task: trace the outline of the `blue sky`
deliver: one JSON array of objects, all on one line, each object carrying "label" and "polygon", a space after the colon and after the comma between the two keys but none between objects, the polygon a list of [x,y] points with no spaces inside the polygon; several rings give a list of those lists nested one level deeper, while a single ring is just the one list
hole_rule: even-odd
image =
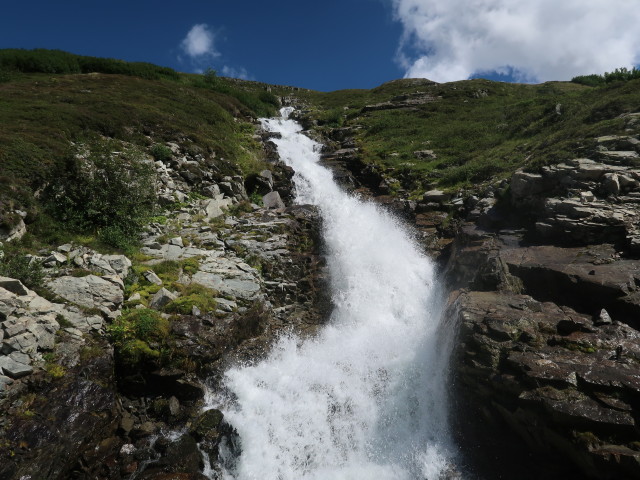
[{"label": "blue sky", "polygon": [[[56,48],[84,55],[113,57],[134,61],[146,61],[189,72],[210,66],[221,72],[226,66],[229,73],[245,73],[249,78],[275,84],[287,84],[326,91],[342,88],[370,88],[389,80],[402,77],[405,71],[393,60],[402,28],[399,23],[393,21],[390,4],[377,0],[329,0],[319,3],[296,0],[255,1],[243,0],[223,0],[170,2],[162,1],[53,1],[5,2],[0,19],[0,48]],[[213,45],[218,56],[207,55],[191,58],[181,49],[181,43],[193,26],[205,24],[213,37]]]},{"label": "blue sky", "polygon": [[171,2],[164,0],[95,1],[91,0],[5,2],[0,11],[0,48],[56,48],[80,54],[150,62],[190,73],[212,67],[222,74],[243,77],[276,84],[286,84],[326,91],[344,88],[369,88],[403,76],[428,78],[442,82],[479,76],[529,82],[567,80],[576,75],[597,73],[640,64],[640,9],[637,0],[616,0],[614,9],[610,0],[420,0],[326,0],[322,2],[299,0],[220,0]]}]

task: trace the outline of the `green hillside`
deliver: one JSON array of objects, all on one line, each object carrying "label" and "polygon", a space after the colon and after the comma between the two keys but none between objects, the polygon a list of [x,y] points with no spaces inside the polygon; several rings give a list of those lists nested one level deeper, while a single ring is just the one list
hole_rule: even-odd
[{"label": "green hillside", "polygon": [[123,146],[140,156],[157,157],[162,154],[165,142],[172,142],[194,155],[198,154],[216,159],[218,167],[230,174],[255,172],[263,168],[260,145],[252,138],[254,131],[251,123],[256,117],[275,114],[278,99],[263,88],[254,88],[249,91],[211,73],[204,75],[181,74],[170,69],[150,65],[79,56],[57,51],[1,50],[0,55],[0,184],[0,225],[10,226],[15,220],[14,210],[27,211],[27,223],[42,222],[49,212],[46,194],[36,200],[36,192],[46,192],[46,187],[74,174],[73,159],[83,148],[90,151],[103,149],[105,142]]},{"label": "green hillside", "polygon": [[[308,115],[318,122],[321,132],[337,127],[350,127],[361,157],[366,162],[379,165],[389,174],[404,180],[405,188],[419,192],[434,184],[447,188],[470,186],[496,177],[505,176],[519,167],[538,168],[542,165],[591,154],[596,146],[595,138],[604,135],[627,134],[623,114],[640,111],[640,79],[612,81],[595,88],[572,82],[550,82],[539,85],[501,83],[480,79],[440,84],[423,80],[408,79],[390,82],[371,90],[347,90],[328,93],[306,92],[300,93],[310,105]],[[432,150],[425,158],[418,158],[414,152]],[[370,107],[386,103],[379,109]]]},{"label": "green hillside", "polygon": [[[53,185],[78,173],[74,160],[81,151],[124,150],[130,158],[158,158],[167,153],[165,144],[171,141],[192,154],[214,159],[224,174],[247,174],[263,169],[263,150],[254,137],[254,119],[275,114],[282,96],[302,109],[302,118],[326,139],[335,138],[334,129],[348,127],[344,132],[362,162],[376,165],[383,175],[399,180],[399,187],[415,198],[433,186],[449,189],[465,188],[506,176],[521,166],[534,170],[542,165],[594,154],[597,136],[628,134],[624,113],[640,111],[640,79],[635,75],[605,75],[600,82],[585,82],[582,77],[573,82],[551,82],[540,85],[510,84],[479,79],[442,84],[414,79],[392,81],[371,90],[347,90],[325,93],[218,77],[211,70],[203,75],[185,74],[154,65],[80,56],[52,50],[0,50],[0,223],[9,228],[16,220],[15,210],[26,211],[30,232],[44,237],[58,230],[68,231],[68,208],[63,216],[47,195]],[[97,226],[85,223],[83,229],[89,231]],[[336,141],[334,148],[345,146]]]}]

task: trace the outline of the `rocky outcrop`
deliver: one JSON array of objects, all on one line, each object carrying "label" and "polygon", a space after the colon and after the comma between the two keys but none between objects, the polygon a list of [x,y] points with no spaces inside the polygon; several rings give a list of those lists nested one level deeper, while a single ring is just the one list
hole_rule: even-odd
[{"label": "rocky outcrop", "polygon": [[[580,470],[580,478],[635,478],[640,476],[640,435],[637,424],[640,405],[640,339],[638,317],[640,310],[640,261],[635,243],[637,218],[640,213],[634,198],[640,186],[634,154],[604,149],[592,159],[577,159],[544,168],[538,173],[517,171],[507,184],[495,189],[509,194],[465,200],[463,222],[453,243],[445,273],[452,290],[447,314],[459,324],[459,342],[454,353],[453,372],[457,435],[470,463],[484,475],[511,475],[518,470],[520,478],[568,478]],[[630,137],[598,138],[598,145],[637,147]],[[542,455],[550,460],[541,465],[535,459]]]},{"label": "rocky outcrop", "polygon": [[[208,385],[216,383],[230,363],[261,358],[282,329],[313,333],[322,320],[329,302],[324,290],[325,265],[320,254],[318,213],[310,206],[286,206],[292,196],[292,171],[271,157],[270,169],[246,180],[237,175],[236,167],[225,161],[185,152],[176,144],[167,144],[173,154],[154,164],[159,178],[160,203],[165,210],[144,231],[141,251],[133,257],[103,254],[71,243],[27,257],[30,263],[41,265],[45,279],[37,294],[15,279],[0,277],[0,410],[7,413],[0,416],[0,478],[60,478],[122,479],[129,478],[199,478],[207,460],[215,471],[219,444],[234,453],[235,433],[216,410],[201,411]],[[184,433],[176,439],[170,432],[179,430]],[[140,319],[140,323],[126,323],[129,318]]]},{"label": "rocky outcrop", "polygon": [[[481,431],[494,431],[495,438],[504,438],[509,446],[520,445],[520,452],[507,454],[522,461],[524,449],[541,452],[553,457],[556,463],[544,467],[553,471],[574,462],[584,470],[584,475],[596,478],[619,478],[637,475],[640,452],[635,449],[638,436],[635,423],[638,394],[640,342],[635,313],[639,306],[635,279],[640,261],[621,258],[610,245],[577,247],[527,246],[521,234],[492,232],[467,225],[456,240],[448,269],[453,286],[469,288],[455,291],[449,301],[449,315],[457,319],[460,328],[454,374],[460,410],[458,428],[464,445],[472,445]],[[486,451],[478,449],[476,461],[481,461]]]}]

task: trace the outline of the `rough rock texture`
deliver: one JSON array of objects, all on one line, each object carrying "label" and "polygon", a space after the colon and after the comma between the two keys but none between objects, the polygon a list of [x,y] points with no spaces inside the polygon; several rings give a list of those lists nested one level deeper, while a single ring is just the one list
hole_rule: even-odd
[{"label": "rough rock texture", "polygon": [[579,471],[581,478],[640,478],[640,435],[637,423],[640,410],[640,261],[635,239],[639,209],[634,196],[639,193],[638,171],[629,163],[628,156],[602,155],[608,163],[581,158],[543,169],[541,173],[516,172],[510,182],[510,197],[499,202],[493,197],[466,203],[466,222],[458,231],[445,272],[452,289],[448,312],[459,324],[459,340],[453,362],[455,430],[470,463],[484,475],[511,475],[518,470],[520,478],[567,478]]}]

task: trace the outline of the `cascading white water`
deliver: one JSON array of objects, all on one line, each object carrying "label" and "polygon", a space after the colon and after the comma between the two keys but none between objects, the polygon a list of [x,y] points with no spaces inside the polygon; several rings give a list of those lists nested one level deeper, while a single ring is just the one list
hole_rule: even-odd
[{"label": "cascading white water", "polygon": [[316,204],[321,212],[331,278],[332,297],[335,305],[330,321],[315,338],[302,340],[292,335],[279,340],[266,360],[254,366],[232,369],[225,374],[225,384],[237,399],[224,415],[239,432],[242,452],[234,471],[225,472],[226,477],[239,480],[266,479],[291,480],[438,479],[450,464],[445,381],[449,347],[437,324],[441,318],[432,262],[426,258],[397,221],[379,208],[342,191],[333,180],[331,172],[319,164],[319,145],[301,133],[302,128],[288,117],[291,109],[283,109],[283,118],[262,120],[264,128],[282,134],[275,142],[282,160],[294,169],[298,203]]}]

